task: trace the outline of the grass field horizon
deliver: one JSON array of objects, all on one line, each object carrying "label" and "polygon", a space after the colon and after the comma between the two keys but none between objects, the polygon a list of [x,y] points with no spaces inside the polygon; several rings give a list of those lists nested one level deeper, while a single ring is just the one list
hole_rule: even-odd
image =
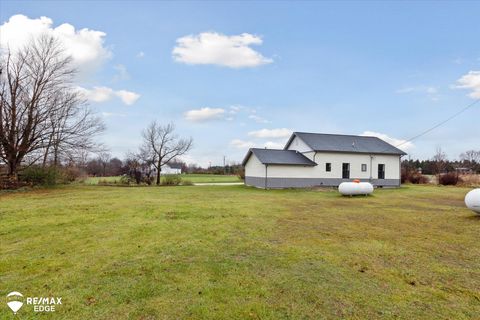
[{"label": "grass field horizon", "polygon": [[[240,186],[192,186],[153,188],[125,188],[74,185],[54,188],[0,194],[0,246],[1,250],[0,285],[2,292],[18,291],[27,296],[61,296],[64,302],[53,315],[55,319],[383,319],[473,319],[480,314],[480,246],[478,242],[480,217],[467,209],[462,201],[469,188],[407,185],[399,189],[378,189],[369,197],[341,197],[333,190],[264,190]],[[48,318],[49,314],[37,315],[24,305],[17,316],[22,319]],[[0,310],[0,319],[15,319],[5,304]]]},{"label": "grass field horizon", "polygon": [[[243,182],[238,176],[234,175],[205,174],[180,174],[181,180],[187,180],[193,183],[222,183],[239,182]],[[107,176],[105,177],[89,177],[85,179],[84,184],[89,185],[97,185],[99,181],[104,181],[108,183],[119,183],[122,176]]]}]

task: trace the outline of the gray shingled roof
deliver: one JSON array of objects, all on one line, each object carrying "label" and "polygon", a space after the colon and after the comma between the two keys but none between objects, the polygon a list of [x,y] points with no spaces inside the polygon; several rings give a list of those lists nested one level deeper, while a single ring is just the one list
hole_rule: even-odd
[{"label": "gray shingled roof", "polygon": [[292,150],[261,149],[259,148],[251,148],[248,152],[244,160],[243,159],[242,165],[245,165],[252,153],[258,158],[260,162],[264,164],[275,165],[294,165],[313,166],[318,165],[312,161],[302,154],[296,151]]},{"label": "gray shingled roof", "polygon": [[382,140],[377,137],[367,136],[344,135],[332,134],[322,134],[314,133],[294,132],[287,143],[285,147],[286,150],[296,135],[307,144],[312,150],[317,151],[346,152],[377,154],[407,155],[406,153],[399,149]]}]

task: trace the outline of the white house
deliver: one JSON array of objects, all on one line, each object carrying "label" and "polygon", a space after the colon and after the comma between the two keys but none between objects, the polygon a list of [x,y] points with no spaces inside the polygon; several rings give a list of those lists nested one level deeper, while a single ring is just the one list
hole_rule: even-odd
[{"label": "white house", "polygon": [[294,132],[288,141],[283,150],[263,149],[253,148],[249,150],[242,163],[245,168],[245,184],[262,188],[296,188],[318,186],[338,186],[341,182],[354,180],[367,181],[378,187],[399,187],[401,183],[400,177],[401,173],[401,159],[406,153],[376,137],[329,134]]},{"label": "white house", "polygon": [[[165,175],[180,174],[182,173],[182,164],[180,163],[168,163],[164,165],[163,165],[161,169],[161,175]],[[144,173],[148,171],[150,171],[152,176],[155,176],[157,172],[156,168],[152,166],[148,168],[147,169]]]}]

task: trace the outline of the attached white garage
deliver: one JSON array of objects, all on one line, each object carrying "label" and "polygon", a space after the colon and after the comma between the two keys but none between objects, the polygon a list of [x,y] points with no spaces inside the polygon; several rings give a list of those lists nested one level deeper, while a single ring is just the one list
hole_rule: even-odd
[{"label": "attached white garage", "polygon": [[372,182],[375,186],[386,187],[400,187],[400,168],[401,158],[405,153],[377,137],[307,133],[294,132],[283,150],[253,148],[249,150],[243,162],[245,169],[245,184],[263,188],[282,188],[324,186],[338,186],[341,182],[357,180]]}]

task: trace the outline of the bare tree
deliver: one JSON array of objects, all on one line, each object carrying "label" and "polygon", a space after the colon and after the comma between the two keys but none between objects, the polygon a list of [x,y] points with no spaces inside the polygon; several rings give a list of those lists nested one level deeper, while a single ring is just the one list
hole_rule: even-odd
[{"label": "bare tree", "polygon": [[106,169],[109,162],[111,158],[111,155],[107,152],[103,152],[99,154],[98,159],[98,160],[102,167],[102,176],[106,177]]},{"label": "bare tree", "polygon": [[172,123],[165,125],[161,125],[154,121],[143,131],[142,135],[144,142],[143,146],[141,148],[141,153],[147,155],[148,158],[157,171],[156,180],[156,184],[160,185],[160,177],[163,166],[177,157],[186,154],[191,148],[193,144],[193,138],[180,138],[175,133],[175,127]]},{"label": "bare tree", "polygon": [[442,147],[437,147],[434,155],[432,159],[434,163],[434,174],[438,175],[439,174],[445,171],[445,170],[447,166],[447,157],[446,155],[441,148]]},{"label": "bare tree", "polygon": [[471,164],[476,164],[480,163],[480,149],[479,151],[473,150],[468,150],[460,155],[460,159],[463,161],[468,162]]},{"label": "bare tree", "polygon": [[73,83],[76,71],[72,67],[71,58],[65,54],[58,40],[52,37],[45,35],[32,40],[30,44],[22,49],[15,51],[8,50],[7,54],[1,56],[0,67],[0,157],[7,165],[10,180],[16,181],[19,168],[22,163],[28,159],[29,164],[34,163],[43,158],[45,163],[48,156],[52,152],[54,161],[58,161],[58,155],[62,149],[73,149],[83,146],[91,146],[93,142],[93,137],[104,129],[100,119],[94,117],[81,101],[80,92],[74,88]]}]

